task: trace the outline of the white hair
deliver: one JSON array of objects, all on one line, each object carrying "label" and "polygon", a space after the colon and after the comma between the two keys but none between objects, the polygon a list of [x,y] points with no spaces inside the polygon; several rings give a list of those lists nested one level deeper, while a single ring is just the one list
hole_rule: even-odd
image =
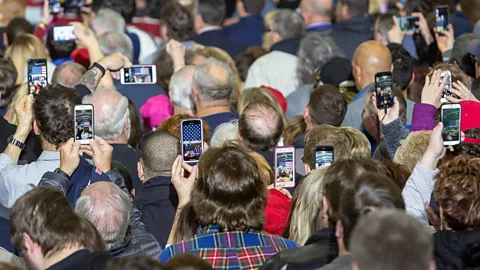
[{"label": "white hair", "polygon": [[123,33],[125,30],[126,24],[125,20],[122,15],[115,11],[107,8],[104,8],[99,10],[96,14],[95,18],[92,22],[92,27],[95,29],[101,29],[105,32],[116,32]]},{"label": "white hair", "polygon": [[86,194],[82,194],[76,203],[75,212],[89,220],[96,228],[106,243],[109,249],[121,243],[124,239],[130,222],[132,210],[132,204],[129,196],[121,189],[113,183],[105,182],[99,182],[92,185],[86,189]]},{"label": "white hair", "polygon": [[133,60],[133,44],[130,38],[124,33],[116,32],[109,31],[104,33],[98,38],[98,42],[101,50],[103,54],[107,56],[115,53],[119,52],[123,54],[131,61]]},{"label": "white hair", "polygon": [[192,97],[192,91],[193,75],[196,69],[195,66],[190,65],[184,67],[180,70],[172,75],[169,84],[169,89],[170,95],[173,105],[181,108],[186,110],[190,110],[194,109],[194,103]]},{"label": "white hair", "polygon": [[224,146],[230,142],[235,141],[238,139],[238,120],[233,120],[230,122],[224,123],[219,125],[215,130],[211,138],[210,143],[210,147],[213,148],[220,148]]}]

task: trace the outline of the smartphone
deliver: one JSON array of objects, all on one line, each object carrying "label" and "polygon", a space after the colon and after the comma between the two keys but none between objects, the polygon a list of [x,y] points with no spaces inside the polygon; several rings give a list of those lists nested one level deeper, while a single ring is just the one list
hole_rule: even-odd
[{"label": "smartphone", "polygon": [[63,42],[72,41],[76,40],[76,36],[73,31],[74,31],[74,26],[68,25],[70,26],[57,26],[53,27],[53,40],[57,42]]},{"label": "smartphone", "polygon": [[419,24],[418,26],[419,18],[420,17],[414,16],[406,16],[402,17],[398,17],[398,22],[400,27],[403,32],[416,31],[419,29]]},{"label": "smartphone", "polygon": [[93,140],[95,135],[94,128],[94,108],[92,104],[86,104],[82,105],[76,105],[74,108],[75,130],[75,134],[74,139],[82,144],[89,144],[89,140]]},{"label": "smartphone", "polygon": [[47,66],[47,59],[28,59],[27,62],[28,77],[28,81],[29,93],[36,95],[44,88],[48,87]]},{"label": "smartphone", "polygon": [[333,163],[334,159],[334,150],[333,146],[316,146],[315,149],[315,160],[316,168],[325,167],[329,166]]},{"label": "smartphone", "polygon": [[437,33],[441,34],[442,33],[445,31],[448,31],[448,27],[449,21],[448,15],[449,11],[448,6],[438,6],[436,9],[436,29]]},{"label": "smartphone", "polygon": [[295,147],[277,147],[275,150],[275,180],[274,182],[275,186],[282,184],[286,187],[295,187]]},{"label": "smartphone", "polygon": [[393,81],[391,72],[380,72],[375,74],[375,93],[377,105],[377,109],[384,109],[388,108],[393,107],[394,103]]},{"label": "smartphone", "polygon": [[181,121],[181,148],[183,160],[188,163],[198,163],[200,156],[203,152],[203,140],[204,142],[203,133],[203,124],[201,119],[185,119]]},{"label": "smartphone", "polygon": [[156,65],[134,65],[133,67],[121,69],[121,84],[154,84],[157,82],[156,71]]},{"label": "smartphone", "polygon": [[443,71],[440,76],[439,85],[441,84],[445,77],[447,77],[447,80],[441,97],[441,101],[442,103],[446,103],[449,101],[444,97],[449,96],[456,96],[449,91],[449,90],[451,87],[451,72],[449,71]]},{"label": "smartphone", "polygon": [[461,104],[443,104],[441,108],[441,121],[444,125],[442,134],[444,145],[456,145],[460,143],[461,137],[461,115],[462,113]]},{"label": "smartphone", "polygon": [[61,4],[60,0],[48,0],[49,2],[49,9],[51,14],[56,15],[60,13],[61,11]]}]

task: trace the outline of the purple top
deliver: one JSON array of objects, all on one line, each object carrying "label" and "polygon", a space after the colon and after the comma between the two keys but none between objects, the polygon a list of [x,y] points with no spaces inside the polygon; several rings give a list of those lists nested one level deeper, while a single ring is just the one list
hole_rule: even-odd
[{"label": "purple top", "polygon": [[436,107],[432,105],[423,103],[418,103],[414,105],[414,107],[412,123],[410,131],[412,132],[414,131],[429,130],[433,130],[435,126],[435,115],[437,111]]}]

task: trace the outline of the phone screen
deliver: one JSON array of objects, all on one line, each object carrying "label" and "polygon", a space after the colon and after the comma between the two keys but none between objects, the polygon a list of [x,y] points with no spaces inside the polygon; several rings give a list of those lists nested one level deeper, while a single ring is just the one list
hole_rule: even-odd
[{"label": "phone screen", "polygon": [[203,137],[202,124],[201,120],[197,119],[190,120],[186,120],[181,123],[182,141],[182,152],[184,161],[189,162],[197,162],[199,159],[203,151]]},{"label": "phone screen", "polygon": [[447,101],[445,98],[445,96],[449,96],[458,97],[449,91],[449,90],[451,87],[451,73],[449,72],[442,72],[440,76],[439,85],[440,85],[445,77],[446,76],[447,76],[447,80],[443,91],[441,99],[442,103],[448,102]]},{"label": "phone screen", "polygon": [[57,27],[53,27],[53,37],[54,41],[61,42],[72,41],[76,40],[76,37],[74,33],[73,34],[74,26],[55,26]]},{"label": "phone screen", "polygon": [[329,166],[333,163],[334,159],[334,154],[333,147],[329,146],[331,147],[317,147],[315,151],[315,156],[316,168],[325,167]]},{"label": "phone screen", "polygon": [[393,83],[392,76],[390,72],[385,72],[381,73],[377,73],[375,77],[376,96],[377,104],[377,108],[381,109],[393,107],[394,103]]},{"label": "phone screen", "polygon": [[93,116],[93,105],[80,105],[75,107],[75,140],[83,143],[88,144],[90,140],[94,138],[94,130],[93,125],[94,121]]},{"label": "phone screen", "polygon": [[415,16],[407,16],[403,17],[399,17],[398,20],[399,25],[402,31],[413,31],[418,30],[419,26],[416,24],[419,22],[419,18]]},{"label": "phone screen", "polygon": [[448,30],[448,7],[444,6],[445,7],[437,7],[436,10],[436,29],[438,33],[440,33]]},{"label": "phone screen", "polygon": [[49,0],[49,9],[51,14],[59,14],[61,11],[61,4],[60,0]]},{"label": "phone screen", "polygon": [[39,94],[40,90],[48,86],[47,69],[47,64],[46,59],[30,59],[27,61],[28,75],[28,79],[29,93],[35,95]]},{"label": "phone screen", "polygon": [[276,150],[276,171],[275,176],[276,174],[275,184],[284,184],[285,187],[292,187],[295,185],[294,180],[294,176],[295,172],[294,167],[294,151],[282,152],[282,148]]},{"label": "phone screen", "polygon": [[442,108],[442,123],[444,124],[444,128],[442,134],[442,135],[444,142],[459,142],[460,140],[460,125],[461,109],[462,108],[459,107],[455,108]]},{"label": "phone screen", "polygon": [[156,75],[153,71],[153,67],[150,65],[146,65],[148,66],[133,66],[130,68],[125,68],[123,74],[123,80],[125,84],[149,84],[156,83],[155,79]]}]

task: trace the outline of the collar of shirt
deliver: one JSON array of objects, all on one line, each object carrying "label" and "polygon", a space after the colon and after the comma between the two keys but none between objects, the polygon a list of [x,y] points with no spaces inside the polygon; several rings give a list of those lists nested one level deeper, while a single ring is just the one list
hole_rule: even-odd
[{"label": "collar of shirt", "polygon": [[197,32],[197,35],[200,35],[206,32],[217,30],[221,30],[221,27],[217,26],[208,26],[210,27],[206,27]]},{"label": "collar of shirt", "polygon": [[43,160],[43,161],[56,160],[60,160],[60,152],[56,152],[44,150],[41,154],[38,159],[38,161]]},{"label": "collar of shirt", "polygon": [[357,100],[364,95],[367,91],[374,83],[370,83],[372,84],[369,84],[360,90],[355,97],[354,100],[355,101]]},{"label": "collar of shirt", "polygon": [[316,22],[318,23],[313,23],[308,26],[307,25],[307,29],[310,29],[315,28],[321,26],[333,25],[332,24],[331,22]]}]

